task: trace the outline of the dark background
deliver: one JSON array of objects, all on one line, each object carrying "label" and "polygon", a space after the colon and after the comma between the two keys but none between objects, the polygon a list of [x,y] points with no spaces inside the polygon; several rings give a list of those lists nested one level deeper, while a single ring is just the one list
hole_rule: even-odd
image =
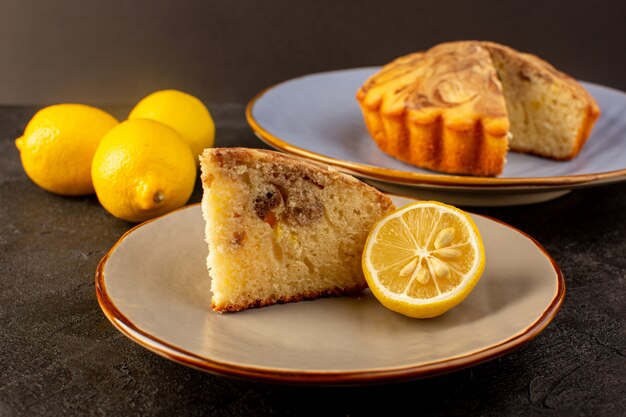
[{"label": "dark background", "polygon": [[123,0],[0,0],[0,104],[47,104],[55,102],[83,102],[95,104],[132,104],[151,91],[166,88],[178,88],[198,96],[208,103],[244,102],[263,88],[286,79],[309,73],[336,69],[383,64],[398,56],[450,40],[473,39],[491,40],[537,54],[574,77],[626,90],[626,1],[599,1],[536,0],[526,1],[440,1],[383,0],[346,1],[248,0],[239,1]]}]

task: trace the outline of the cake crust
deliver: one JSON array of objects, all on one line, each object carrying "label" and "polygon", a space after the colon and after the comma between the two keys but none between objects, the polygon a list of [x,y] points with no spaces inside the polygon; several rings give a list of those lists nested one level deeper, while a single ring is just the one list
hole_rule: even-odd
[{"label": "cake crust", "polygon": [[[275,151],[236,147],[234,148],[209,148],[199,157],[201,162],[207,163],[214,162],[227,170],[243,164],[247,164],[251,162],[272,164],[278,166],[282,166],[284,170],[302,171],[311,183],[319,187],[328,182],[334,181],[365,190],[376,190],[374,194],[378,204],[387,208],[393,205],[388,197],[358,179],[340,172],[328,165]],[[202,171],[200,179],[204,182],[208,180],[208,172]]]},{"label": "cake crust", "polygon": [[327,289],[328,290],[314,292],[314,291],[305,292],[295,295],[286,295],[271,297],[259,298],[248,302],[238,303],[217,303],[211,300],[211,308],[217,312],[235,312],[253,308],[259,308],[276,304],[282,304],[312,300],[320,298],[325,298],[356,295],[362,292],[368,286],[365,284],[359,284],[352,287]]}]

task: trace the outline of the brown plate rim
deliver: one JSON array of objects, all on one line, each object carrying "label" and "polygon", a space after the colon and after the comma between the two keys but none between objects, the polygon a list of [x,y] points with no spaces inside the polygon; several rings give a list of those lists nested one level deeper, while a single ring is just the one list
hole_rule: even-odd
[{"label": "brown plate rim", "polygon": [[239,378],[276,383],[311,385],[360,385],[397,382],[428,377],[451,372],[479,364],[511,352],[533,339],[552,321],[563,302],[565,294],[565,281],[559,266],[542,245],[535,239],[519,229],[492,217],[481,215],[477,215],[501,224],[526,237],[544,254],[553,267],[557,281],[557,291],[551,302],[541,316],[523,331],[506,340],[475,352],[430,363],[388,369],[355,371],[310,371],[273,369],[221,362],[194,354],[171,344],[139,328],[118,309],[106,290],[104,269],[107,261],[116,249],[128,236],[141,227],[182,210],[189,209],[200,204],[196,202],[135,226],[123,234],[99,262],[95,275],[95,289],[98,302],[104,314],[121,333],[140,345],[168,359],[186,366],[207,372]]},{"label": "brown plate rim", "polygon": [[[496,189],[500,188],[525,186],[542,187],[549,190],[553,186],[573,186],[611,179],[616,180],[620,177],[626,177],[626,169],[615,170],[600,173],[545,177],[526,177],[514,178],[480,177],[440,174],[435,173],[429,174],[397,170],[342,160],[317,153],[292,145],[284,139],[277,137],[261,126],[252,114],[254,106],[267,92],[288,82],[309,76],[342,71],[365,69],[369,67],[354,68],[303,75],[270,86],[262,90],[251,99],[246,106],[245,112],[246,120],[255,134],[264,142],[278,150],[334,166],[340,169],[348,170],[359,175],[374,179],[398,184],[415,185],[425,184],[445,186],[482,187]],[[619,90],[604,86],[601,87],[624,93]]]}]

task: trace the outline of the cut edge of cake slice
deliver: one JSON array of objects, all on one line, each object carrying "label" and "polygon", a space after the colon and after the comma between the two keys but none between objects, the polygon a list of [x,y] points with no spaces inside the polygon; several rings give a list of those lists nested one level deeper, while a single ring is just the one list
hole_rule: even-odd
[{"label": "cut edge of cake slice", "polygon": [[504,45],[486,41],[481,43],[489,52],[503,89],[511,131],[510,147],[512,151],[532,154],[558,160],[570,160],[578,154],[588,138],[594,125],[600,114],[600,110],[595,100],[579,82],[568,75],[556,69],[549,63],[534,55],[520,52]]},{"label": "cut edge of cake slice", "polygon": [[356,179],[333,169],[295,157],[271,151],[243,148],[211,148],[205,150],[201,157],[203,193],[202,207],[206,225],[206,238],[209,248],[207,264],[211,278],[212,299],[211,306],[216,311],[237,311],[249,308],[321,297],[358,293],[367,287],[361,268],[361,254],[370,230],[376,222],[395,208],[388,196]]}]

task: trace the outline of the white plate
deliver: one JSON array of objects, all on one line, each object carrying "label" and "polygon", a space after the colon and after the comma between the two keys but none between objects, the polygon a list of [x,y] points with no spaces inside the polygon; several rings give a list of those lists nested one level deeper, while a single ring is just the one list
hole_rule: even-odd
[{"label": "white plate", "polygon": [[[96,277],[97,297],[105,314],[120,331],[141,345],[165,357],[192,367],[221,374],[271,381],[316,384],[354,384],[393,381],[421,377],[469,366],[506,353],[533,338],[552,320],[564,297],[564,280],[556,264],[537,242],[513,228],[482,216],[472,215],[483,237],[487,259],[484,275],[472,293],[463,303],[440,317],[423,320],[409,318],[386,309],[367,291],[359,296],[321,299],[266,307],[235,313],[217,314],[210,309],[210,281],[205,264],[207,249],[203,236],[204,222],[199,205],[193,205],[138,226],[125,234],[100,263]],[[394,196],[395,204],[400,206],[412,201]]]},{"label": "white plate", "polygon": [[575,188],[626,180],[626,93],[591,83],[582,83],[598,102],[602,112],[587,143],[575,159],[564,162],[511,152],[507,156],[508,161],[501,176],[493,178],[452,175],[425,170],[399,161],[379,150],[367,131],[355,95],[358,87],[379,68],[361,68],[309,75],[281,83],[260,93],[248,104],[247,117],[250,125],[259,137],[274,148],[334,165],[345,172],[356,174],[388,192],[406,194],[421,198],[440,199],[454,204],[477,205],[510,205],[544,201],[562,195]]}]

